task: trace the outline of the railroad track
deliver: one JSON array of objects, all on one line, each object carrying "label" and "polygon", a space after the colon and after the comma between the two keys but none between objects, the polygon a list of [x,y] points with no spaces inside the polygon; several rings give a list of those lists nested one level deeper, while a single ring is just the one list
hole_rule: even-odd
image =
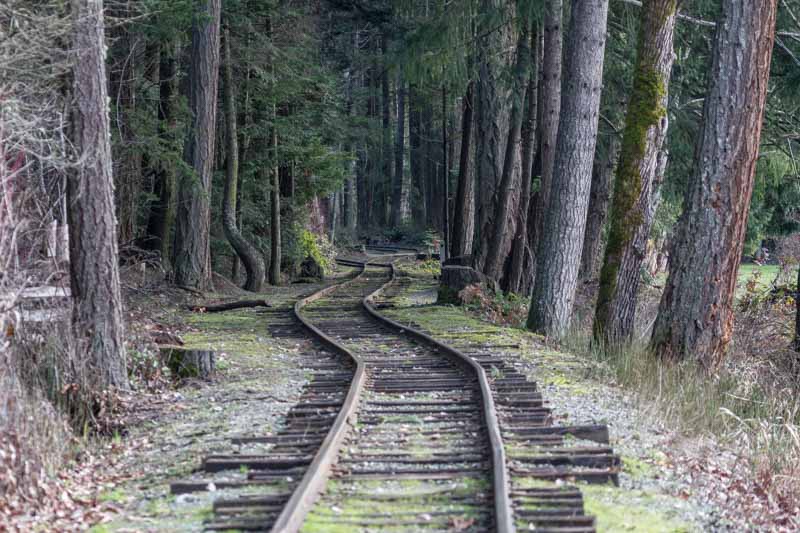
[{"label": "railroad track", "polygon": [[[593,518],[584,516],[580,493],[572,487],[513,485],[502,437],[536,441],[536,446],[551,446],[550,450],[527,459],[534,479],[600,479],[581,475],[598,455],[587,451],[577,463],[575,450],[559,449],[566,431],[544,430],[550,416],[535,385],[511,376],[503,380],[490,380],[486,373],[498,363],[490,355],[464,353],[385,317],[377,310],[387,304],[381,295],[398,290],[393,263],[385,261],[399,254],[397,249],[382,247],[370,251],[387,257],[366,260],[360,257],[339,260],[359,272],[355,277],[296,302],[293,316],[273,317],[273,335],[302,337],[309,330],[317,340],[316,350],[305,357],[312,376],[303,391],[300,402],[289,411],[284,429],[272,435],[244,437],[233,443],[242,447],[234,454],[206,456],[201,467],[208,474],[228,473],[226,477],[173,483],[173,493],[214,488],[254,488],[256,493],[215,500],[214,517],[205,524],[207,530],[299,531],[306,520],[317,530],[355,531],[400,530],[515,531],[515,522],[535,526],[538,532],[594,532]],[[510,418],[522,424],[539,424],[525,434],[510,433],[497,416],[507,423]],[[519,458],[515,458],[514,473],[519,474]]]},{"label": "railroad track", "polygon": [[[618,485],[621,466],[620,458],[609,445],[609,434],[606,425],[554,425],[552,414],[535,381],[530,380],[516,368],[514,358],[502,353],[521,348],[501,339],[493,340],[494,331],[453,330],[448,333],[446,349],[456,351],[480,364],[490,375],[491,387],[503,440],[509,450],[507,462],[511,487],[510,495],[517,529],[553,532],[590,533],[596,530],[594,517],[585,515],[582,494],[574,482]],[[379,308],[391,308],[393,299],[404,296],[412,284],[407,277],[395,276],[394,281],[385,287],[376,303]],[[396,327],[405,327],[416,335],[427,335],[422,326],[414,321],[395,322]],[[476,337],[484,340],[475,342]]]},{"label": "railroad track", "polygon": [[[230,440],[231,453],[211,454],[204,457],[196,475],[192,479],[174,482],[170,487],[173,495],[202,491],[234,489],[244,494],[217,498],[213,505],[213,518],[204,524],[206,530],[268,531],[276,525],[281,513],[301,486],[305,476],[334,426],[356,372],[356,365],[352,358],[319,342],[313,342],[299,357],[298,365],[310,372],[309,380],[302,390],[299,400],[288,412],[281,430],[271,434],[242,436]],[[260,313],[269,316],[271,337],[306,342],[313,338],[292,309],[274,308]]]},{"label": "railroad track", "polygon": [[[420,342],[382,319],[369,300],[392,279],[392,264],[367,265],[364,273],[349,286],[333,290],[303,310],[306,319],[349,352],[366,370],[362,397],[355,415],[356,426],[347,437],[332,477],[336,489],[326,491],[312,520],[319,528],[349,526],[356,530],[400,529],[405,530],[444,530],[456,528],[471,531],[510,531],[512,527],[503,449],[484,370],[469,359]],[[340,509],[352,509],[345,517],[340,515]]]}]

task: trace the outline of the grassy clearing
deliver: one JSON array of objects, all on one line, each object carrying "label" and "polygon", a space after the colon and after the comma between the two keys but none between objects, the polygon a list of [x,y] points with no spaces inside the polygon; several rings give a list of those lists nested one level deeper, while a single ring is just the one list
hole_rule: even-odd
[{"label": "grassy clearing", "polygon": [[[781,269],[779,265],[760,265],[753,263],[746,263],[740,265],[736,283],[737,291],[737,297],[742,297],[749,281],[754,280],[755,284],[759,289],[766,290],[778,279],[781,274]],[[654,284],[663,287],[667,279],[667,273],[660,273],[655,277]]]}]

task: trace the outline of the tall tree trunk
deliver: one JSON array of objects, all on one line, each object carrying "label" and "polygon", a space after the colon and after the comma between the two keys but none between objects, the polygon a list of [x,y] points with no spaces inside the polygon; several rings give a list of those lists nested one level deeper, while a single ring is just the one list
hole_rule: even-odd
[{"label": "tall tree trunk", "polygon": [[394,157],[395,161],[395,168],[393,182],[391,211],[392,225],[396,227],[400,226],[403,221],[403,207],[402,202],[404,194],[404,186],[403,182],[404,176],[405,136],[405,90],[402,75],[398,75],[396,91],[397,97],[397,127],[396,132]]},{"label": "tall tree trunk", "polygon": [[[539,89],[538,130],[537,140],[539,144],[537,157],[540,170],[540,185],[536,203],[534,207],[535,217],[532,222],[535,230],[530,237],[534,247],[532,251],[537,252],[545,214],[548,210],[552,187],[554,163],[561,108],[563,37],[563,0],[548,0],[545,9],[543,26],[544,30],[542,76]],[[532,265],[535,271],[536,258]]]},{"label": "tall tree trunk", "polygon": [[435,209],[438,189],[437,170],[437,157],[435,147],[435,137],[436,133],[432,123],[433,108],[430,104],[426,104],[423,112],[422,133],[424,141],[424,164],[425,174],[424,189],[427,219],[427,226],[437,228],[441,227],[441,210]]},{"label": "tall tree trunk", "polygon": [[[136,134],[132,126],[134,117],[137,113],[137,81],[142,77],[143,48],[135,37],[131,29],[119,24],[113,32],[111,41],[120,49],[117,53],[123,60],[118,62],[115,69],[113,65],[110,73],[111,99],[115,106],[112,116],[114,129],[119,135],[117,142],[112,145],[112,154],[114,165],[115,188],[117,208],[118,236],[122,244],[133,242],[136,236],[137,212],[137,200],[140,189],[143,165],[142,154],[137,144]],[[129,6],[120,5],[111,7],[111,14],[122,19],[132,16]]]},{"label": "tall tree trunk", "polygon": [[478,43],[478,71],[476,119],[476,211],[475,234],[473,241],[473,264],[477,270],[483,270],[488,251],[491,229],[494,219],[497,190],[502,178],[503,157],[509,124],[508,90],[504,88],[501,78],[507,62],[508,50],[514,49],[513,37],[510,23],[496,29],[496,19],[510,17],[511,4],[497,0],[482,0],[482,12],[499,16],[486,18],[490,27],[480,27],[477,32],[482,36]]},{"label": "tall tree trunk", "polygon": [[718,23],[703,117],[703,129],[695,160],[693,177],[688,187],[671,258],[670,271],[653,331],[652,346],[657,355],[666,359],[694,358],[707,370],[713,369],[723,358],[732,333],[733,319],[732,307],[739,264],[741,256],[760,138],[774,36],[776,0],[723,0],[721,17]]},{"label": "tall tree trunk", "polygon": [[421,108],[420,96],[416,88],[412,85],[409,92],[409,134],[410,156],[410,167],[414,192],[411,197],[411,206],[412,218],[417,225],[424,226],[426,221],[425,190],[425,176],[424,172],[425,166],[423,155],[421,133]]},{"label": "tall tree trunk", "polygon": [[603,245],[603,230],[608,215],[612,186],[612,180],[619,152],[619,137],[614,133],[606,142],[607,146],[605,150],[596,149],[593,171],[589,204],[579,276],[579,280],[589,280],[594,278],[598,273],[601,264],[600,260],[604,252]]},{"label": "tall tree trunk", "polygon": [[633,332],[641,266],[646,254],[648,239],[655,211],[658,184],[662,178],[656,174],[665,166],[661,162],[667,155],[661,150],[667,131],[668,85],[673,62],[673,39],[678,0],[651,0],[643,3],[632,95],[629,103],[621,149],[621,157],[615,180],[609,236],[601,272],[599,291],[593,328],[595,337],[603,343],[615,343],[627,340]]},{"label": "tall tree trunk", "polygon": [[81,158],[80,164],[69,177],[67,186],[71,288],[73,299],[73,330],[80,341],[79,352],[85,354],[85,368],[89,370],[88,383],[97,391],[113,387],[128,388],[123,329],[113,185],[108,98],[105,59],[103,0],[73,0],[74,26],[74,46],[73,87],[75,106],[73,111],[74,145]]},{"label": "tall tree trunk", "polygon": [[280,277],[281,259],[281,227],[280,174],[280,170],[277,161],[278,142],[276,130],[274,126],[271,136],[271,146],[273,153],[273,166],[271,174],[270,202],[271,224],[271,252],[270,257],[269,280],[270,284],[275,285],[280,285],[281,281]]},{"label": "tall tree trunk", "polygon": [[539,240],[535,281],[528,322],[529,329],[551,336],[561,337],[568,327],[573,304],[584,234],[598,124],[603,68],[608,0],[573,0],[567,47],[564,94],[557,138],[551,195],[544,218],[543,231]]},{"label": "tall tree trunk", "polygon": [[462,121],[461,128],[462,132],[459,162],[459,171],[454,208],[454,213],[451,252],[451,257],[456,257],[470,254],[472,250],[472,241],[474,229],[475,204],[474,191],[474,177],[470,170],[474,100],[474,80],[469,80],[463,102]]},{"label": "tall tree trunk", "polygon": [[352,237],[356,229],[357,221],[357,209],[356,172],[356,163],[354,160],[350,166],[350,177],[346,178],[344,185],[344,227]]},{"label": "tall tree trunk", "polygon": [[239,163],[238,158],[239,154],[236,107],[229,29],[226,27],[224,31],[224,62],[223,67],[224,77],[223,92],[227,147],[226,148],[226,177],[224,185],[223,204],[223,228],[227,239],[245,268],[246,274],[245,290],[256,292],[260,291],[264,282],[265,274],[265,264],[257,249],[243,237],[236,223],[236,206],[238,194]]},{"label": "tall tree trunk", "polygon": [[520,192],[514,174],[519,149],[518,145],[523,119],[525,102],[524,98],[530,67],[530,38],[529,21],[526,17],[524,30],[520,32],[517,48],[517,54],[510,125],[506,146],[501,181],[498,188],[498,201],[495,211],[492,230],[489,235],[488,252],[483,271],[490,278],[500,280],[510,251],[512,240],[516,232],[516,223],[518,219],[514,208],[519,201]]},{"label": "tall tree trunk", "polygon": [[[174,200],[176,184],[174,163],[163,158],[157,164],[153,179],[153,191],[157,197],[150,208],[145,245],[147,249],[160,252],[162,262],[168,262],[170,257],[170,236],[175,216],[175,204]],[[176,44],[170,40],[161,43],[159,54],[159,102],[157,114],[158,118],[158,134],[161,142],[168,146],[173,144],[176,125],[174,106],[174,98],[177,81],[176,57]]]},{"label": "tall tree trunk", "polygon": [[536,124],[538,105],[537,90],[540,62],[540,38],[536,31],[532,33],[531,41],[532,49],[531,58],[534,63],[531,69],[525,94],[526,110],[521,132],[522,142],[522,159],[520,205],[518,209],[516,231],[512,245],[511,254],[511,262],[504,289],[508,292],[519,293],[523,285],[523,277],[525,269],[525,260],[529,253],[527,230],[531,196],[533,157],[533,148],[535,140]]},{"label": "tall tree trunk", "polygon": [[382,132],[382,174],[379,178],[379,200],[376,211],[376,222],[378,226],[385,226],[387,222],[388,190],[392,183],[392,166],[393,160],[392,156],[391,129],[391,87],[389,74],[388,53],[388,36],[384,34],[381,41],[382,52],[381,77]]},{"label": "tall tree trunk", "polygon": [[219,60],[219,48],[220,0],[209,0],[198,3],[193,23],[191,56],[188,79],[189,89],[189,107],[192,114],[192,121],[184,152],[184,159],[193,172],[184,172],[181,177],[178,198],[174,254],[175,281],[178,285],[202,290],[209,287],[211,279],[209,250],[211,184],[214,158]]},{"label": "tall tree trunk", "polygon": [[442,259],[446,259],[447,254],[449,250],[450,234],[449,195],[449,185],[450,171],[448,161],[448,138],[447,131],[448,127],[447,120],[448,116],[447,97],[447,89],[443,84],[442,89],[442,200],[442,232],[443,238]]},{"label": "tall tree trunk", "polygon": [[[374,184],[376,180],[377,168],[380,154],[379,145],[369,138],[364,149],[364,164],[362,177],[359,188],[360,192],[359,199],[360,203],[359,210],[359,223],[362,228],[368,227],[373,221],[374,197]],[[366,118],[370,131],[374,131],[375,122],[377,115],[377,64],[373,63],[365,77],[365,81],[367,92]]]}]

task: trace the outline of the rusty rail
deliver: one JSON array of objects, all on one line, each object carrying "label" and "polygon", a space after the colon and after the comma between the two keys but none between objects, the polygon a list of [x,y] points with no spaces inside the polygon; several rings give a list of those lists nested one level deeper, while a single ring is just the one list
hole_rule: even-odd
[{"label": "rusty rail", "polygon": [[356,276],[342,283],[332,285],[296,302],[294,312],[297,319],[325,345],[334,351],[352,359],[357,367],[350,388],[340,411],[333,425],[299,484],[276,520],[271,530],[276,533],[281,532],[293,533],[300,530],[304,520],[323,488],[330,474],[331,468],[335,461],[350,424],[355,422],[354,418],[366,379],[365,365],[361,359],[324,333],[302,316],[301,311],[303,307],[356,280],[365,273],[367,262],[360,263],[361,272]]},{"label": "rusty rail", "polygon": [[490,386],[484,369],[470,357],[422,332],[393,320],[379,313],[372,304],[373,298],[382,292],[396,280],[396,269],[394,263],[383,264],[371,263],[372,266],[382,266],[391,269],[391,279],[376,291],[367,296],[363,300],[363,304],[368,313],[376,319],[397,329],[401,330],[424,343],[463,362],[477,374],[480,385],[483,407],[483,413],[491,445],[493,474],[493,488],[495,508],[496,531],[500,533],[513,533],[515,529],[511,499],[509,493],[509,481],[505,450],[503,444],[496,408]]},{"label": "rusty rail", "polygon": [[[293,308],[296,318],[323,343],[334,351],[352,359],[356,365],[356,370],[345,401],[332,427],[305,474],[270,531],[293,533],[299,531],[305,519],[324,487],[348,430],[353,425],[366,379],[365,364],[359,357],[327,335],[302,316],[303,307],[356,280],[365,274],[368,265],[391,269],[391,276],[388,282],[363,298],[362,303],[367,312],[378,321],[403,331],[441,352],[461,362],[474,371],[479,381],[482,401],[482,409],[491,448],[495,522],[496,530],[501,533],[513,533],[515,529],[509,491],[509,482],[505,453],[492,392],[484,369],[470,357],[455,349],[432,338],[424,333],[399,323],[377,312],[372,303],[374,298],[395,281],[397,272],[393,263],[372,263],[369,259],[365,261],[342,259],[339,263],[360,268],[358,275],[342,283],[329,286],[297,302]],[[385,247],[379,247],[381,251],[393,251]],[[409,255],[398,249],[398,255]]]}]

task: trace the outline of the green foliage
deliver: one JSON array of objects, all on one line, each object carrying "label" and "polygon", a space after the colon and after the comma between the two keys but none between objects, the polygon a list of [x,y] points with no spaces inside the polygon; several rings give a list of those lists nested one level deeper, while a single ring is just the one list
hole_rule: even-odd
[{"label": "green foliage", "polygon": [[794,177],[797,171],[791,159],[781,152],[770,152],[759,158],[748,220],[744,254],[752,254],[757,248],[765,237],[783,235],[797,231],[800,227],[797,218],[798,209],[800,205],[800,183]]},{"label": "green foliage", "polygon": [[329,257],[331,249],[328,239],[323,235],[317,235],[305,229],[301,235],[301,247],[304,257],[310,257],[321,266],[325,269],[329,266],[330,262]]}]

